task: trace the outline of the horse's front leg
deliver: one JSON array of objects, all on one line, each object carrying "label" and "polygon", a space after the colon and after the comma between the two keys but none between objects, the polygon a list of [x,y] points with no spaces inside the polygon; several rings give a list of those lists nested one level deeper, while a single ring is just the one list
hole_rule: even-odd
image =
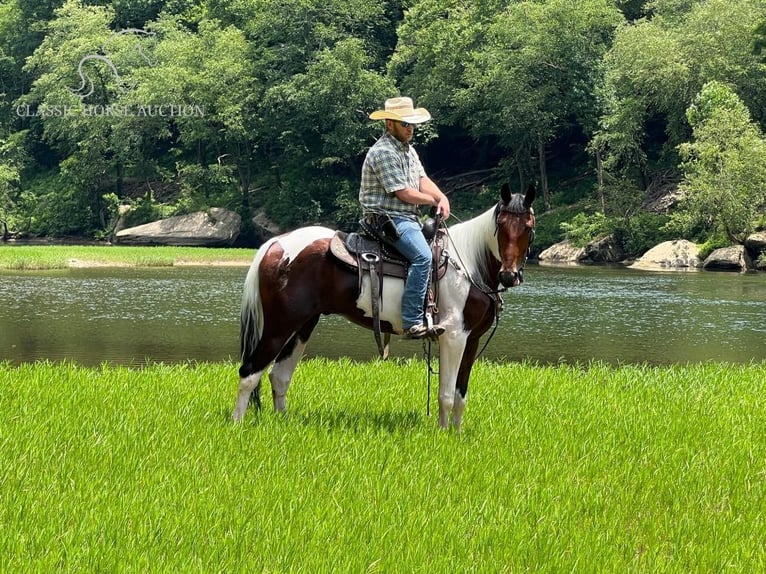
[{"label": "horse's front leg", "polygon": [[462,423],[462,419],[467,400],[467,396],[468,384],[473,365],[475,361],[480,339],[476,337],[467,340],[463,353],[459,370],[457,375],[452,417],[452,424],[459,433]]},{"label": "horse's front leg", "polygon": [[[442,428],[448,428],[455,403],[457,381],[467,340],[467,334],[461,330],[456,332],[448,331],[441,336],[439,341],[440,349],[439,374],[439,423]],[[464,405],[464,396],[457,405],[461,418]],[[456,426],[459,431],[459,421]]]}]

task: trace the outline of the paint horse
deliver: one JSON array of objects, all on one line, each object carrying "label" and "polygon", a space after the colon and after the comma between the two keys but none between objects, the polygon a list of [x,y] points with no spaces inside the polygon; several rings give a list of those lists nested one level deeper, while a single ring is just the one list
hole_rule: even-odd
[{"label": "paint horse", "polygon": [[[252,394],[259,407],[261,377],[273,362],[269,375],[274,408],[278,411],[286,411],[286,396],[294,370],[321,315],[338,314],[368,329],[372,329],[371,290],[369,276],[360,283],[357,274],[330,254],[329,244],[336,231],[312,225],[270,239],[261,246],[250,267],[245,281],[241,313],[241,357],[240,378],[233,416],[235,420],[243,419]],[[477,354],[480,338],[492,325],[501,309],[499,291],[520,285],[523,280],[523,270],[534,234],[535,220],[532,204],[535,197],[535,187],[530,187],[525,194],[511,194],[505,183],[498,203],[479,216],[448,228],[446,235],[447,271],[437,284],[439,321],[446,329],[439,339],[439,424],[446,429],[451,423],[458,431],[461,427],[471,370]],[[391,277],[384,277],[380,310],[381,331],[402,334],[401,303],[404,280]]]}]

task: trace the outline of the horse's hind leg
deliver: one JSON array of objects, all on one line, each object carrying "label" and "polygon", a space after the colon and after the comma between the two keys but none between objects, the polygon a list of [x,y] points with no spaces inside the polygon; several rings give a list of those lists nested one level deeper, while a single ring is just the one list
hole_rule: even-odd
[{"label": "horse's hind leg", "polygon": [[245,356],[239,370],[240,379],[233,417],[235,421],[241,420],[245,415],[251,396],[260,391],[261,378],[273,361],[279,361],[285,356],[292,356],[293,342],[296,337],[296,332],[289,327],[283,325],[276,329],[266,328],[256,347]]},{"label": "horse's hind leg", "polygon": [[[233,419],[237,421],[241,420],[244,416],[251,397],[254,391],[259,392],[259,388],[262,375],[266,369],[263,369],[245,376],[240,373],[240,381],[238,387],[238,391],[233,414]],[[256,402],[260,404],[259,395]]]},{"label": "horse's hind leg", "polygon": [[320,317],[316,316],[299,329],[281,351],[269,375],[272,391],[273,402],[275,411],[282,412],[286,411],[286,395],[294,372],[302,356],[310,336]]}]

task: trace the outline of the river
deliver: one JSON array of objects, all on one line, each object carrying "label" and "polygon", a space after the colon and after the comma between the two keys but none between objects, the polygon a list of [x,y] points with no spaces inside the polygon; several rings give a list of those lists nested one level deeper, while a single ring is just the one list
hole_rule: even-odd
[{"label": "river", "polygon": [[[613,267],[548,267],[529,265],[523,285],[504,294],[505,307],[496,333],[483,356],[494,361],[528,360],[541,363],[603,361],[609,363],[685,364],[712,360],[741,363],[766,360],[766,274],[712,273],[708,272],[656,273]],[[0,272],[0,359],[16,364],[37,360],[72,361],[86,365],[106,363],[138,366],[152,362],[237,360],[239,303],[246,267],[183,267],[179,268],[99,268],[28,272]],[[308,347],[307,356],[344,357],[362,361],[376,357],[373,334],[336,317],[323,317]],[[423,356],[423,343],[393,338],[393,356]]]}]

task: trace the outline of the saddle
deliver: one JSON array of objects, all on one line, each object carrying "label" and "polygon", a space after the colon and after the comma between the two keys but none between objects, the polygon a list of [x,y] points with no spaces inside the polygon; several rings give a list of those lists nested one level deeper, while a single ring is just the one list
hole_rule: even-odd
[{"label": "saddle", "polygon": [[[356,232],[348,233],[337,231],[330,241],[330,253],[339,261],[346,265],[349,269],[357,271],[360,293],[364,276],[369,274],[371,289],[371,305],[373,317],[373,330],[380,355],[386,359],[387,351],[381,341],[380,321],[379,312],[384,276],[406,279],[410,262],[391,245],[375,237]],[[441,227],[429,241],[432,252],[432,269],[426,303],[426,311],[429,321],[437,322],[435,316],[438,312],[436,301],[436,284],[445,274],[448,262],[443,246],[446,233]]]}]

